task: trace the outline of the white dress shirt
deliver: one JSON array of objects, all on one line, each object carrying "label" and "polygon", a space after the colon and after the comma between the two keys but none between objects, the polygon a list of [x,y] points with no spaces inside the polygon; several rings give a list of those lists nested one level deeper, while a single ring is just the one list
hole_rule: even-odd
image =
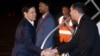
[{"label": "white dress shirt", "polygon": [[44,14],[42,16],[43,20],[49,12],[48,12]]},{"label": "white dress shirt", "polygon": [[99,33],[100,36],[100,20],[97,24],[98,29]]},{"label": "white dress shirt", "polygon": [[30,20],[29,21],[28,19],[29,23],[31,23],[32,26],[34,26],[34,21]]},{"label": "white dress shirt", "polygon": [[[77,24],[78,22],[78,26],[79,24],[81,19],[83,15],[83,13],[79,18]],[[77,26],[74,31],[74,35],[75,34],[78,28]]]}]

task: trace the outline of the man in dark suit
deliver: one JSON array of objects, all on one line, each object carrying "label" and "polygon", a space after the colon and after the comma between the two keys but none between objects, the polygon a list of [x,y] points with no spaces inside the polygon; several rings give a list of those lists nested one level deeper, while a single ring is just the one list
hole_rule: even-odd
[{"label": "man in dark suit", "polygon": [[71,56],[100,56],[100,40],[96,24],[88,17],[85,15],[84,10],[85,8],[84,7],[85,5],[81,3],[76,3],[72,5],[70,9],[71,10],[70,14],[72,18],[72,20],[73,20],[77,22],[77,26],[72,39],[71,41],[65,44],[60,46],[57,48],[50,50],[47,51],[51,53],[48,55],[56,53],[58,52],[60,54],[68,51],[70,55]]},{"label": "man in dark suit", "polygon": [[17,27],[16,33],[15,38],[16,36],[15,41],[14,47],[12,52],[12,56],[34,56],[34,54],[39,54],[40,55],[42,50],[39,48],[35,46],[35,43],[36,39],[34,38],[36,38],[35,34],[34,21],[35,19],[36,21],[36,14],[35,7],[30,5],[23,7],[22,11],[24,16],[24,17],[20,22]]},{"label": "man in dark suit", "polygon": [[[39,10],[42,15],[42,16],[39,21],[37,27],[37,32],[36,30],[37,33],[36,46],[41,47],[41,46],[43,42],[46,37],[50,32],[51,31],[54,29],[55,25],[54,19],[52,15],[50,14],[49,10],[49,6],[47,1],[40,1],[39,6]],[[53,40],[54,33],[52,34],[51,35],[46,42],[43,48],[44,49],[51,47],[55,46],[54,45]]]}]

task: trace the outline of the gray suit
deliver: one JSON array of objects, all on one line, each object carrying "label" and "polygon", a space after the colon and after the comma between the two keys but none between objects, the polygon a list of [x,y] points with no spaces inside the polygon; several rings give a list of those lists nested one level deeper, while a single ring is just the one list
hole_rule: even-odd
[{"label": "gray suit", "polygon": [[[50,32],[51,31],[54,29],[55,25],[55,23],[53,17],[49,12],[45,17],[46,18],[41,18],[38,23],[37,28],[37,32],[36,30],[37,33],[36,46],[41,47],[41,45],[43,42],[45,38]],[[54,32],[48,39],[46,43],[45,44],[43,49],[50,47],[53,47],[54,46],[53,39]]]}]

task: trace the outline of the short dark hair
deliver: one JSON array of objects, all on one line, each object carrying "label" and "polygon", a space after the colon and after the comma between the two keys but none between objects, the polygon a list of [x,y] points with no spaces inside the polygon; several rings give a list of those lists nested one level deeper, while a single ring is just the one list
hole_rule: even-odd
[{"label": "short dark hair", "polygon": [[27,12],[28,12],[30,8],[35,7],[32,5],[25,5],[22,9],[22,13]]},{"label": "short dark hair", "polygon": [[67,6],[62,6],[62,8],[67,8],[69,12],[68,13],[70,12],[70,8]]},{"label": "short dark hair", "polygon": [[65,7],[69,9],[69,7],[67,6],[62,6],[63,9]]},{"label": "short dark hair", "polygon": [[86,9],[86,7],[84,3],[76,3],[72,4],[73,9],[79,10],[77,11],[80,13],[85,13]]},{"label": "short dark hair", "polygon": [[40,2],[41,2],[49,7],[50,5],[50,1],[46,0],[40,0]]}]

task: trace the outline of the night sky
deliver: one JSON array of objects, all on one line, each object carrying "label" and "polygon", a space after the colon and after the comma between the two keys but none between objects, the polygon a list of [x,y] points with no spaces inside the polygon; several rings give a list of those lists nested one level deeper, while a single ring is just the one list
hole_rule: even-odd
[{"label": "night sky", "polygon": [[[0,13],[1,11],[0,15],[3,15],[4,13],[4,15],[10,12],[15,12],[17,14],[21,14],[21,8],[26,4],[33,4],[36,8],[38,12],[38,6],[39,0],[0,0]],[[49,1],[50,1],[49,5],[50,3],[52,13],[55,14],[57,12],[59,12],[62,5],[65,5],[69,6],[73,3],[78,1],[79,2],[85,2],[87,0],[80,0],[82,1],[78,0],[48,0]],[[47,1],[47,0],[46,0],[46,1]]]}]

